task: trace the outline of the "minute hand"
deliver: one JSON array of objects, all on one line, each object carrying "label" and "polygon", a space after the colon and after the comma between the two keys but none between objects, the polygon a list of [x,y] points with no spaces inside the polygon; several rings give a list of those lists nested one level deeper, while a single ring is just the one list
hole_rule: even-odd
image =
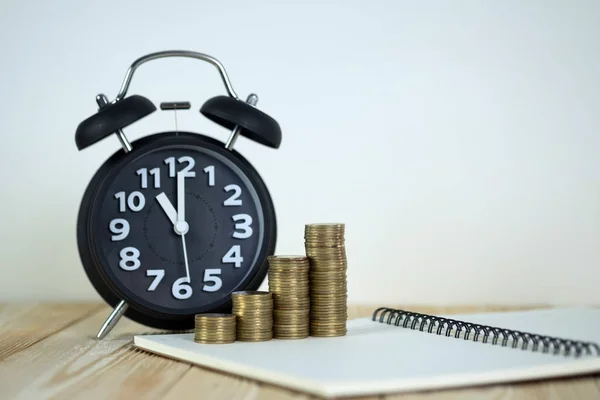
[{"label": "minute hand", "polygon": [[175,230],[180,234],[184,234],[188,232],[189,227],[185,219],[185,173],[179,172],[177,175],[177,221],[175,225]]}]

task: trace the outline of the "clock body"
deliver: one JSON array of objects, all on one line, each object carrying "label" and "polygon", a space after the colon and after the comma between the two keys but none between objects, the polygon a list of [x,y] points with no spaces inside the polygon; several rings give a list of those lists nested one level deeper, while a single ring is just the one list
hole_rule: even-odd
[{"label": "clock body", "polygon": [[[274,253],[277,232],[275,210],[267,187],[253,166],[238,152],[226,149],[224,144],[207,136],[188,132],[163,132],[144,137],[132,143],[132,152],[117,151],[103,164],[91,180],[82,199],[77,222],[77,241],[82,264],[91,283],[105,301],[114,307],[123,299],[129,306],[124,316],[145,325],[161,329],[176,330],[194,328],[194,314],[210,312],[231,312],[231,292],[257,289],[265,278],[268,268],[267,256]],[[184,206],[188,230],[183,236],[175,230],[168,213],[179,208],[177,175],[180,171],[185,173]]]}]

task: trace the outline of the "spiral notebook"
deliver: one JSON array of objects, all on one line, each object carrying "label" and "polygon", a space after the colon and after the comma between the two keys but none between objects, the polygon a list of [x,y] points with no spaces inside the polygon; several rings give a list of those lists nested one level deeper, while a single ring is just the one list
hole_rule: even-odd
[{"label": "spiral notebook", "polygon": [[134,336],[134,345],[145,350],[194,364],[324,397],[371,395],[492,384],[577,375],[600,372],[600,309],[580,307],[456,315],[431,315],[384,307],[375,310],[370,318],[361,318],[348,321],[346,336],[333,338],[310,338],[299,340],[275,340],[253,343],[237,342],[225,345],[200,344],[193,342],[193,334],[141,335]]}]

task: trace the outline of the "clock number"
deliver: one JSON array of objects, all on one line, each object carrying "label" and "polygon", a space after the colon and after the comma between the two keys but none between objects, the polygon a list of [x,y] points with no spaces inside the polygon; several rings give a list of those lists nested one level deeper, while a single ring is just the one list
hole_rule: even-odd
[{"label": "clock number", "polygon": [[212,165],[205,167],[203,171],[208,174],[208,185],[210,186],[214,186],[215,184],[215,167]]},{"label": "clock number", "polygon": [[150,277],[154,277],[154,278],[147,290],[148,291],[155,291],[155,290],[165,275],[165,273],[164,269],[161,269],[157,270],[147,270],[146,272],[146,276]]},{"label": "clock number", "polygon": [[230,249],[222,258],[222,262],[225,263],[234,263],[235,268],[240,268],[243,261],[243,257],[241,255],[241,246],[239,245],[233,245]]},{"label": "clock number", "polygon": [[[244,239],[248,238],[252,236],[253,231],[250,225],[252,224],[252,218],[247,214],[237,214],[232,217],[233,221],[236,221],[235,227],[236,231],[234,231],[233,236],[235,238]],[[243,232],[237,232],[237,230],[243,230]],[[236,222],[242,220],[244,222]]]},{"label": "clock number", "polygon": [[119,241],[125,239],[128,235],[130,231],[130,226],[127,220],[119,218],[116,218],[110,221],[109,227],[110,231],[115,235],[111,235],[111,241]]},{"label": "clock number", "polygon": [[189,286],[189,281],[188,277],[181,277],[174,282],[172,286],[172,295],[177,299],[183,300],[190,298],[193,292],[191,286]]},{"label": "clock number", "polygon": [[[188,156],[182,156],[177,159],[177,163],[187,163],[187,166],[181,170],[184,176],[189,177],[196,177],[195,172],[190,170],[195,166],[195,161],[192,157]],[[175,157],[169,157],[163,161],[169,166],[169,177],[176,177],[177,174],[175,164]]]},{"label": "clock number", "polygon": [[226,206],[241,206],[242,202],[239,198],[242,192],[241,188],[237,185],[235,184],[231,184],[226,186],[225,186],[224,190],[227,192],[234,191],[234,192],[229,198],[224,201],[223,205]]},{"label": "clock number", "polygon": [[175,157],[169,157],[163,161],[163,162],[169,166],[169,175],[170,177],[174,177],[176,176],[175,163]]},{"label": "clock number", "polygon": [[135,270],[139,268],[141,264],[139,259],[140,255],[139,250],[134,247],[124,247],[120,252],[120,260],[119,265],[122,269],[127,271],[131,271]]},{"label": "clock number", "polygon": [[221,269],[206,269],[204,273],[204,283],[211,282],[213,285],[203,285],[203,291],[210,292],[214,292],[219,290],[222,286],[222,282],[221,278],[217,275],[221,275]]},{"label": "clock number", "polygon": [[116,193],[114,197],[119,200],[119,212],[126,212],[127,205],[132,211],[137,212],[143,209],[145,205],[145,197],[141,192],[137,191],[132,192],[126,199],[125,191],[121,191]]},{"label": "clock number", "polygon": [[142,168],[136,171],[137,175],[141,176],[141,188],[147,188],[148,186],[148,175],[149,175],[153,176],[154,180],[154,188],[160,188],[160,170],[159,168],[155,168],[151,169],[148,173],[148,168]]}]

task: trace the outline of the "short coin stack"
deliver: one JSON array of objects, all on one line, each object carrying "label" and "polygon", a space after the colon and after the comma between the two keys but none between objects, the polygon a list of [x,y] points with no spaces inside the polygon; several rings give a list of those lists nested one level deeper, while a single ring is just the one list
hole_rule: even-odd
[{"label": "short coin stack", "polygon": [[245,341],[254,342],[271,340],[273,336],[273,301],[271,292],[259,291],[241,291],[232,293],[232,312],[237,318],[236,324],[237,338],[238,341]]},{"label": "short coin stack", "polygon": [[305,250],[310,262],[310,270],[309,274],[310,284],[310,335],[322,337],[344,336],[346,332],[347,310],[347,261],[345,249],[345,224],[307,224],[305,228]]},{"label": "short coin stack", "polygon": [[301,339],[309,336],[309,317],[310,309],[309,286],[309,259],[305,256],[268,256],[269,268],[268,276],[269,280],[269,290],[273,295],[274,306],[273,311],[274,318],[273,325],[273,337],[280,339]]},{"label": "short coin stack", "polygon": [[205,314],[199,314],[195,315],[194,341],[199,343],[212,344],[220,344],[233,343],[236,339],[236,319],[234,315],[230,314],[207,313]]}]

